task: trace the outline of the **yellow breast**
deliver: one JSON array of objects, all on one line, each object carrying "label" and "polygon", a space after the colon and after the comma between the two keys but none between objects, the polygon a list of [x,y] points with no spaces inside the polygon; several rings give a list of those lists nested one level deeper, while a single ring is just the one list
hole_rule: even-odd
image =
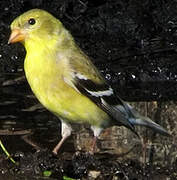
[{"label": "yellow breast", "polygon": [[99,108],[89,99],[80,93],[74,88],[66,82],[66,79],[69,80],[72,78],[69,72],[67,63],[67,59],[65,59],[65,56],[58,57],[55,53],[42,54],[47,51],[40,51],[42,50],[37,51],[33,51],[38,53],[31,54],[27,53],[25,61],[25,71],[27,79],[30,85],[32,90],[38,99],[48,110],[52,112],[56,115],[67,120],[72,122],[83,123],[88,123],[94,125],[100,125],[105,119],[109,119],[108,115]]}]

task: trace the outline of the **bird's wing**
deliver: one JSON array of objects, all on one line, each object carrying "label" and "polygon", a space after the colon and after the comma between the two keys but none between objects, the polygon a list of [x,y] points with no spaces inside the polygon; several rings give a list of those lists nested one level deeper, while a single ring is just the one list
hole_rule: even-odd
[{"label": "bird's wing", "polygon": [[[129,116],[132,115],[131,112],[127,106],[114,92],[110,85],[107,84],[93,64],[88,60],[88,61],[84,62],[80,61],[71,63],[72,69],[72,76],[74,80],[73,82],[75,87],[76,87],[79,92],[86,96],[96,104],[110,116],[117,124],[126,126],[134,132],[136,133],[134,129],[134,127],[129,120]],[[84,61],[86,60],[85,58]]]},{"label": "bird's wing", "polygon": [[72,82],[75,88],[81,93],[86,96],[94,103],[108,114],[114,120],[115,124],[119,125],[123,125],[130,129],[131,130],[139,137],[139,136],[135,130],[134,125],[146,126],[147,127],[163,135],[169,135],[168,132],[159,125],[154,122],[147,117],[143,117],[137,112],[131,106],[116,95],[110,85],[109,86],[92,63],[88,58],[87,56],[83,55],[76,58],[75,58],[70,61],[70,66],[71,64],[73,82]]}]

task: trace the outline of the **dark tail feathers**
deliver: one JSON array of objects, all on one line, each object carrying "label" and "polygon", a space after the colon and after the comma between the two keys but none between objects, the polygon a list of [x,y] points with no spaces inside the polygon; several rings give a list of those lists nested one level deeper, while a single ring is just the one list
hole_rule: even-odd
[{"label": "dark tail feathers", "polygon": [[149,118],[141,115],[137,112],[128,104],[127,105],[128,107],[134,117],[130,117],[129,120],[131,124],[140,126],[144,126],[151,129],[156,132],[163,135],[168,136],[170,136],[170,134],[161,126],[153,121]]},{"label": "dark tail feathers", "polygon": [[127,103],[123,101],[122,102],[123,106],[120,106],[120,105],[116,107],[117,109],[125,115],[125,117],[127,117],[129,122],[134,126],[135,125],[141,126],[145,126],[145,127],[149,128],[158,133],[166,136],[170,136],[170,134],[162,127],[150,119],[151,118],[145,117],[141,115],[131,106]]},{"label": "dark tail feathers", "polygon": [[156,123],[152,121],[152,120],[147,117],[140,116],[142,117],[138,118],[134,119],[136,118],[130,118],[129,121],[134,125],[144,126],[149,128],[156,132],[166,136],[170,136],[170,134],[162,127]]}]

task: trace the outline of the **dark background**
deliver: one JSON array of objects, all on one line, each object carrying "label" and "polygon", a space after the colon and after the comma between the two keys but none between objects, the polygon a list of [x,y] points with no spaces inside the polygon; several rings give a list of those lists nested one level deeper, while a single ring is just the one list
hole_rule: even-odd
[{"label": "dark background", "polygon": [[177,54],[176,50],[177,40],[177,2],[174,0],[169,1],[165,0],[158,0],[154,1],[148,0],[96,0],[32,0],[0,0],[0,83],[4,81],[4,75],[15,74],[22,75],[23,63],[25,52],[24,48],[20,44],[12,45],[7,45],[7,43],[10,32],[9,26],[15,17],[28,10],[34,8],[39,8],[47,10],[61,20],[65,26],[72,33],[80,47],[90,56],[95,64],[101,71],[108,81],[117,89],[119,94],[124,100],[131,101],[169,100],[177,100]]},{"label": "dark background", "polygon": [[[59,120],[40,105],[33,95],[27,82],[24,76],[23,65],[25,54],[25,48],[20,44],[7,45],[10,32],[10,25],[14,18],[26,11],[33,8],[39,8],[47,10],[62,21],[65,26],[72,34],[79,45],[89,56],[105,77],[123,99],[127,101],[139,101],[131,103],[142,115],[148,116],[156,122],[163,126],[172,136],[171,138],[156,135],[149,130],[137,128],[138,133],[143,137],[147,145],[144,150],[139,140],[133,136],[131,132],[122,127],[114,127],[101,135],[97,144],[98,152],[109,152],[112,158],[107,154],[103,155],[103,161],[95,162],[91,163],[91,170],[98,170],[102,172],[105,177],[99,179],[111,179],[113,175],[122,179],[176,179],[177,155],[177,123],[176,119],[177,115],[176,107],[177,93],[177,54],[176,50],[177,42],[177,0],[138,0],[63,0],[0,0],[0,139],[11,155],[17,159],[19,166],[10,168],[8,159],[5,155],[3,161],[1,156],[5,153],[0,149],[0,179],[14,179],[14,174],[24,174],[23,180],[28,178],[31,180],[33,175],[40,174],[35,170],[51,170],[58,180],[58,171],[63,175],[63,172],[70,177],[82,177],[90,168],[88,165],[92,159],[89,157],[84,157],[80,156],[80,160],[71,155],[79,150],[87,152],[91,145],[93,135],[89,128],[77,125],[78,130],[75,131],[71,137],[64,145],[59,155],[64,157],[64,161],[57,161],[51,157],[49,153],[41,155],[39,150],[36,154],[36,150],[35,145],[31,146],[27,138],[24,138],[27,134],[30,141],[38,145],[42,150],[46,148],[51,151],[58,142],[60,138],[60,129]],[[12,178],[6,178],[9,173],[13,175]],[[67,153],[72,157],[69,162]],[[99,155],[94,155],[98,161]],[[147,164],[142,164],[145,159]],[[25,134],[26,130],[31,132]],[[85,163],[87,168],[83,168]],[[59,170],[62,169],[62,174]]]}]

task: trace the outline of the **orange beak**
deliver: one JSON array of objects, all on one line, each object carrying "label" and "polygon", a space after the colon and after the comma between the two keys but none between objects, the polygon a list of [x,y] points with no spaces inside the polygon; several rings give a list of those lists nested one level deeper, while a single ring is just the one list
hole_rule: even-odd
[{"label": "orange beak", "polygon": [[12,43],[19,42],[23,41],[25,38],[25,34],[22,30],[18,29],[13,29],[10,36],[9,41],[8,39],[8,44]]}]

